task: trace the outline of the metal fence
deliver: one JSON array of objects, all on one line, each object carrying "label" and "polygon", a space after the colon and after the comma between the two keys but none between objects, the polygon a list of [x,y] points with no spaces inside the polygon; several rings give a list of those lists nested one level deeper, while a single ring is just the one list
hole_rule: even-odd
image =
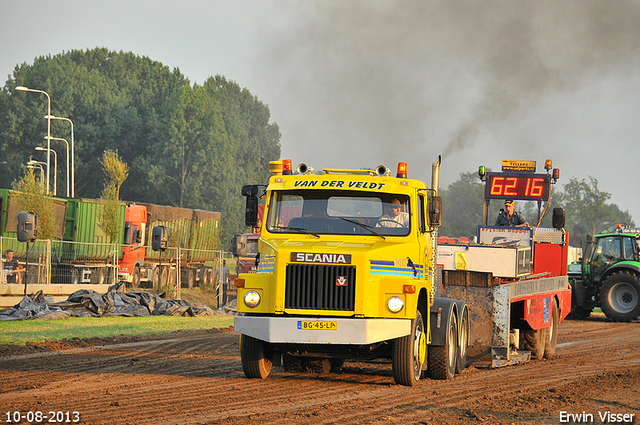
[{"label": "metal fence", "polygon": [[[174,247],[169,247],[159,255],[155,251],[152,259],[143,260],[136,269],[138,280],[134,282],[132,269],[128,275],[119,275],[119,261],[122,256],[124,244],[94,244],[64,241],[38,240],[32,243],[19,242],[14,238],[0,237],[0,248],[3,260],[0,276],[0,283],[22,283],[33,284],[67,284],[71,285],[112,284],[125,280],[132,289],[150,289],[157,293],[165,292],[168,298],[181,298],[181,288],[191,288],[197,286],[215,289],[220,305],[223,301],[225,286],[221,276],[217,276],[216,271],[224,261],[225,255],[224,251],[186,249]],[[5,269],[6,250],[12,250],[21,271],[13,273]],[[151,252],[151,247],[145,247],[147,252]]]}]

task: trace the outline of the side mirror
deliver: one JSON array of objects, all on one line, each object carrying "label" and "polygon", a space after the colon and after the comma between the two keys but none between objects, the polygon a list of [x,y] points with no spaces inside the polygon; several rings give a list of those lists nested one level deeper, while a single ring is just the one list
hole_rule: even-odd
[{"label": "side mirror", "polygon": [[427,204],[429,224],[430,228],[436,228],[441,226],[442,222],[442,198],[438,196],[432,196],[428,198]]},{"label": "side mirror", "polygon": [[258,185],[246,185],[242,187],[242,195],[246,197],[245,220],[245,225],[249,227],[253,227],[257,226],[258,220]]},{"label": "side mirror", "polygon": [[23,242],[33,242],[37,239],[38,227],[38,218],[36,214],[32,212],[24,212],[19,212],[17,218],[18,222],[17,227],[17,237],[18,241]]},{"label": "side mirror", "polygon": [[142,243],[142,232],[141,230],[137,230],[136,239],[136,243],[138,244]]},{"label": "side mirror", "polygon": [[155,251],[161,251],[161,252],[165,251],[168,246],[168,242],[169,236],[168,228],[165,226],[154,226],[152,232],[152,249]]},{"label": "side mirror", "polygon": [[237,257],[242,256],[246,256],[247,246],[247,240],[245,235],[235,235],[233,238],[232,247],[232,251],[233,255]]},{"label": "side mirror", "polygon": [[565,212],[563,208],[561,207],[557,207],[553,209],[552,221],[552,225],[554,229],[560,229],[564,228],[565,224]]}]

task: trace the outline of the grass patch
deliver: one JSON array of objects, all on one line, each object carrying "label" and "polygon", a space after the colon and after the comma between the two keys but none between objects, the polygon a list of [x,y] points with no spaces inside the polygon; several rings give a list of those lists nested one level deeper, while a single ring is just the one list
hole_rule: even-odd
[{"label": "grass patch", "polygon": [[181,298],[193,304],[202,304],[206,305],[214,310],[218,308],[218,302],[215,291],[211,289],[197,287],[191,289],[181,288]]},{"label": "grass patch", "polygon": [[41,342],[49,340],[57,341],[63,339],[101,337],[165,333],[181,330],[199,330],[217,328],[227,328],[233,325],[234,316],[217,315],[215,316],[181,317],[165,316],[137,317],[70,318],[56,321],[36,320],[29,320],[0,322],[0,344],[10,344],[23,345],[27,342]]}]

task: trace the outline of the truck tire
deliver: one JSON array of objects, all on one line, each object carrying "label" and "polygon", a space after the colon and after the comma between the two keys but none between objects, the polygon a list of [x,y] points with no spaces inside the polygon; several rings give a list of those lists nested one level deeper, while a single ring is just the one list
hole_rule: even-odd
[{"label": "truck tire", "polygon": [[82,269],[74,267],[72,271],[71,283],[76,285],[81,283]]},{"label": "truck tire", "polygon": [[429,346],[428,355],[428,365],[429,375],[432,379],[445,380],[452,379],[456,371],[456,363],[458,351],[457,332],[458,328],[456,315],[452,313],[449,322],[445,345],[443,346]]},{"label": "truck tire", "polygon": [[160,287],[160,283],[161,271],[160,267],[156,267],[153,269],[152,276],[152,288],[158,291],[159,293]]},{"label": "truck tire", "polygon": [[465,308],[461,316],[459,329],[458,334],[458,343],[456,365],[456,373],[460,373],[466,368],[467,364],[467,352],[469,337],[469,327],[468,310]]},{"label": "truck tire", "polygon": [[269,347],[269,344],[255,338],[242,334],[241,337],[240,349],[241,353],[241,361],[244,374],[248,378],[266,379],[269,375],[272,367],[272,358]]},{"label": "truck tire", "polygon": [[549,336],[548,327],[543,329],[533,330],[528,330],[524,332],[522,340],[525,349],[531,352],[532,359],[536,359],[541,360],[544,356],[546,345]]},{"label": "truck tire", "polygon": [[545,347],[544,354],[544,358],[548,359],[552,359],[554,357],[556,349],[558,335],[559,321],[559,311],[556,299],[554,297],[552,300],[552,317],[551,326],[552,327],[548,328],[549,338]]},{"label": "truck tire", "polygon": [[417,311],[415,320],[412,327],[412,334],[395,339],[392,345],[392,369],[395,382],[400,385],[413,386],[419,381],[424,363],[426,358],[427,349],[426,334],[424,330],[424,323],[420,311]]},{"label": "truck tire", "polygon": [[141,273],[139,265],[134,265],[134,270],[132,276],[132,283],[131,285],[133,289],[138,289],[140,285]]},{"label": "truck tire", "polygon": [[607,318],[613,321],[620,322],[628,322],[636,320],[640,315],[640,304],[639,300],[640,294],[640,283],[637,275],[627,271],[620,271],[612,274],[606,279],[600,290],[599,296],[601,308]]}]

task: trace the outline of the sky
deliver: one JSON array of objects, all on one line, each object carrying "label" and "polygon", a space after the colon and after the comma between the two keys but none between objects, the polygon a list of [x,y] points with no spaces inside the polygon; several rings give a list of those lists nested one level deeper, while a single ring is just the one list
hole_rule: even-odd
[{"label": "sky", "polygon": [[611,193],[611,200],[640,223],[640,24],[640,0],[497,1],[425,0],[312,1],[308,0],[57,0],[0,0],[0,75],[3,86],[18,64],[32,64],[36,57],[101,47],[143,55],[181,72],[194,84],[201,84],[210,76],[221,75],[247,89],[271,109],[271,121],[279,124],[283,157],[315,168],[374,168],[381,163],[394,171],[398,161],[408,162],[410,177],[430,182],[432,161],[442,154],[440,187],[446,187],[467,172],[475,172],[480,165],[499,171],[502,160],[536,160],[540,173],[547,158],[560,170],[559,187],[573,179],[597,178],[599,190]]}]

